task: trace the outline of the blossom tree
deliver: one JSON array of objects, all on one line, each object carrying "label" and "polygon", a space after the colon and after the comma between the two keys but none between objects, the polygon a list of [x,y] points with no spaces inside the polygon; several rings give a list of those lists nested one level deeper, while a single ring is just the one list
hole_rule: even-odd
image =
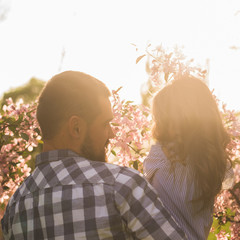
[{"label": "blossom tree", "polygon": [[[224,124],[230,136],[231,140],[227,148],[230,154],[234,171],[235,180],[234,181],[234,186],[230,189],[224,190],[217,196],[215,204],[214,225],[213,223],[211,234],[209,235],[209,239],[240,239],[240,161],[240,124],[236,112],[227,109],[226,104],[222,103],[215,97],[223,118]],[[142,58],[147,57],[146,69],[149,75],[148,83],[147,84],[148,88],[146,93],[141,95],[148,98],[144,101],[148,106],[152,95],[170,81],[174,79],[179,75],[190,74],[195,76],[207,82],[207,70],[200,67],[195,64],[193,59],[188,60],[180,48],[177,47],[173,49],[166,49],[161,45],[153,49],[149,44],[145,51],[145,53],[139,56],[136,61],[138,63]]]},{"label": "blossom tree", "polygon": [[0,118],[0,187],[0,199],[1,209],[4,209],[7,202],[9,198],[16,189],[22,182],[30,173],[31,169],[28,164],[31,158],[33,150],[36,149],[41,141],[40,133],[36,119],[35,114],[35,108],[36,104],[34,103],[30,105],[26,104],[19,100],[16,104],[12,102],[12,99],[8,99],[7,104],[2,107]]},{"label": "blossom tree", "polygon": [[121,88],[116,91],[112,91],[112,102],[114,118],[112,124],[115,137],[111,142],[109,154],[109,161],[114,162],[120,165],[132,167],[142,172],[142,164],[145,157],[149,149],[151,138],[151,134],[150,130],[151,126],[151,118],[149,108],[143,105],[136,105],[129,101],[121,100],[118,93]]},{"label": "blossom tree", "polygon": [[[10,98],[0,112],[0,200],[2,211],[0,214],[0,218],[9,198],[16,189],[29,174],[34,167],[32,163],[36,153],[40,150],[42,144],[39,127],[36,120],[36,103],[26,104],[22,102],[13,103]],[[113,108],[114,118],[112,125],[116,137],[112,139],[108,151],[108,160],[113,163],[134,168],[142,173],[142,163],[149,150],[151,142],[151,127],[152,123],[150,111],[148,107],[144,105],[137,105],[130,101],[120,99],[119,94],[120,89],[113,91],[111,99]],[[224,104],[217,100],[219,106],[223,117],[224,123],[230,135],[231,139],[228,149],[231,154],[235,176],[234,186],[220,193],[216,200],[213,226],[208,239],[239,239],[240,233],[240,226],[239,222],[240,216],[240,141],[240,125],[235,112],[228,110]],[[153,87],[153,91],[149,96],[163,86],[165,82],[171,81],[179,73],[189,73],[197,75],[205,79],[207,72],[198,67],[194,66],[193,60],[187,60],[180,50],[176,48],[172,51],[168,51],[161,46],[150,51],[149,49],[137,59],[137,62],[146,56],[148,57],[148,63],[149,81]]]},{"label": "blossom tree", "polygon": [[[222,114],[225,126],[231,138],[231,142],[228,146],[228,151],[230,152],[234,173],[235,178],[233,187],[229,189],[224,190],[218,195],[215,202],[215,206],[214,221],[212,229],[212,235],[214,237],[213,233],[217,235],[217,239],[232,239],[237,240],[240,236],[240,124],[239,120],[235,111],[228,110],[225,104],[222,104],[220,109]],[[216,238],[210,238],[215,240]]]}]

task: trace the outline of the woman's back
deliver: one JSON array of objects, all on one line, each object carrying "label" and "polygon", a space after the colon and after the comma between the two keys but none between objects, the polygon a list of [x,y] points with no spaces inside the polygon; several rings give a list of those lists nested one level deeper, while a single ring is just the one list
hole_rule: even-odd
[{"label": "woman's back", "polygon": [[184,165],[180,163],[176,163],[174,172],[171,172],[171,164],[164,153],[159,143],[153,145],[148,156],[144,161],[144,174],[145,176],[153,186],[159,194],[160,198],[165,206],[175,219],[179,225],[184,231],[189,239],[203,240],[207,239],[208,234],[213,220],[212,214],[213,208],[212,210],[214,198],[209,206],[212,206],[205,209],[198,213],[194,213],[194,210],[191,203],[194,197],[194,185],[193,176],[188,166],[184,166]]},{"label": "woman's back", "polygon": [[185,75],[173,80],[157,93],[153,99],[152,106],[153,123],[154,123],[152,132],[154,140],[159,143],[153,146],[148,157],[144,162],[144,171],[145,175],[158,192],[163,202],[177,221],[186,232],[190,239],[206,239],[211,226],[214,201],[216,195],[220,192],[226,172],[231,165],[227,146],[230,140],[229,136],[223,124],[221,116],[215,99],[205,83],[201,80],[191,76]]}]

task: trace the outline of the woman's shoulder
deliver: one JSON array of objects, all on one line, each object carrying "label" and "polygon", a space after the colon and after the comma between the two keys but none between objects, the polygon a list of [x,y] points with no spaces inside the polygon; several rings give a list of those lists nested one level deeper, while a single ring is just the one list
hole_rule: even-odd
[{"label": "woman's shoulder", "polygon": [[144,164],[150,164],[159,165],[165,162],[168,162],[168,160],[163,150],[163,148],[161,144],[157,142],[153,144],[152,145],[148,154],[144,161]]},{"label": "woman's shoulder", "polygon": [[145,176],[149,179],[153,176],[158,169],[163,169],[163,170],[169,167],[170,164],[167,158],[162,149],[162,147],[160,143],[156,143],[152,145],[148,154],[143,163],[143,171]]},{"label": "woman's shoulder", "polygon": [[175,180],[183,181],[183,177],[186,181],[187,180],[191,179],[190,182],[192,181],[192,172],[187,164],[183,164],[183,163],[177,161],[173,163],[171,161],[169,158],[169,154],[170,154],[167,149],[161,144],[157,142],[156,141],[151,147],[148,155],[144,161],[143,165],[144,175],[149,177],[147,178],[152,178],[155,174],[157,175],[161,175],[161,178],[165,178],[167,175],[167,178],[172,178]]}]

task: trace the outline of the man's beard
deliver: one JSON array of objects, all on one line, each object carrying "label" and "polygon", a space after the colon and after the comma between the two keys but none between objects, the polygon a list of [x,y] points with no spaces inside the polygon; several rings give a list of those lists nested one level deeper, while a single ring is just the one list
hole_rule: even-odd
[{"label": "man's beard", "polygon": [[85,138],[81,148],[81,155],[85,158],[89,160],[103,162],[107,162],[107,157],[106,153],[107,151],[107,147],[109,143],[109,140],[107,140],[104,148],[99,154],[96,154],[92,145],[92,142],[87,133],[87,136]]}]

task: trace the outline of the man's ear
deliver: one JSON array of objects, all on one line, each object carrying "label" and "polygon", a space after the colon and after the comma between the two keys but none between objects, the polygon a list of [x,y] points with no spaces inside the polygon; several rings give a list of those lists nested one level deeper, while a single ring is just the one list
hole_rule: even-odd
[{"label": "man's ear", "polygon": [[72,138],[79,139],[83,138],[84,139],[86,132],[87,127],[86,123],[84,119],[78,116],[73,115],[73,116],[70,117],[68,121],[68,127],[69,133]]}]

